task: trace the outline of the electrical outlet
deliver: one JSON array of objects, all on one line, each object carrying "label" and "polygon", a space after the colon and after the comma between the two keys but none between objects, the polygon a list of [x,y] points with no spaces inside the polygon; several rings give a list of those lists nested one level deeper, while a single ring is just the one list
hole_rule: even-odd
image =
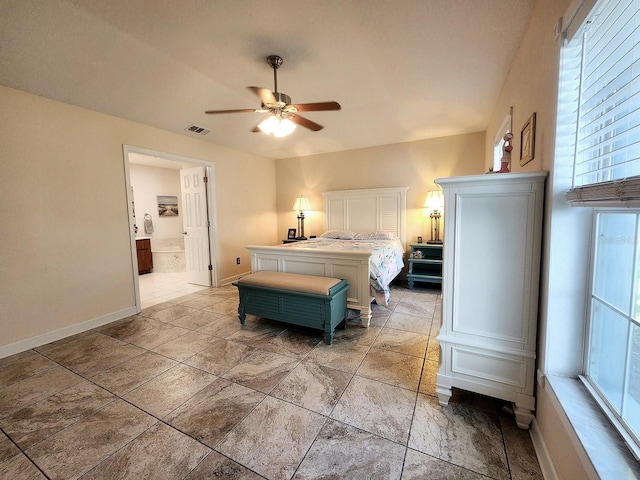
[{"label": "electrical outlet", "polygon": [[237,257],[236,260],[236,264],[239,265],[240,265],[240,257]]}]

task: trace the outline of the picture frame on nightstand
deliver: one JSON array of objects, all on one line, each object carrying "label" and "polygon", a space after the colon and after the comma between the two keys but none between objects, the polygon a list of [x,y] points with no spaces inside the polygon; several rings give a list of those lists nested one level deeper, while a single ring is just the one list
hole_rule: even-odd
[{"label": "picture frame on nightstand", "polygon": [[288,231],[287,239],[291,240],[296,238],[296,233],[297,229],[295,228],[289,228]]},{"label": "picture frame on nightstand", "polygon": [[417,239],[417,243],[419,244],[423,243],[423,241],[422,236],[418,236]]}]

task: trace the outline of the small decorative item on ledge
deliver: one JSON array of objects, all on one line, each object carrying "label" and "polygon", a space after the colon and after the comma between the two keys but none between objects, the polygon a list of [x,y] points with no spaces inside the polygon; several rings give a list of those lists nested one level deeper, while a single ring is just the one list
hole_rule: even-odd
[{"label": "small decorative item on ledge", "polygon": [[503,155],[501,158],[501,168],[494,173],[509,173],[509,167],[511,159],[511,151],[514,149],[511,143],[514,136],[511,132],[507,132],[503,138],[505,142],[503,148]]}]

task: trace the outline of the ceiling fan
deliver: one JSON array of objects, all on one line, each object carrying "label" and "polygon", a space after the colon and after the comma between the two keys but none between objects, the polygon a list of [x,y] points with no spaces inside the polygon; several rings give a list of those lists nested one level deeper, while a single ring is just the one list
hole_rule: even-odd
[{"label": "ceiling fan", "polygon": [[290,134],[295,128],[297,124],[314,131],[322,130],[323,126],[299,115],[298,112],[341,110],[340,104],[334,101],[299,104],[292,104],[289,96],[278,91],[277,78],[277,69],[283,64],[283,59],[276,55],[269,55],[267,60],[274,72],[274,91],[264,88],[252,86],[246,87],[259,97],[261,102],[261,108],[253,109],[213,110],[205,111],[206,114],[220,114],[246,112],[268,113],[261,123],[252,128],[252,132],[262,132],[278,136],[284,136]]}]

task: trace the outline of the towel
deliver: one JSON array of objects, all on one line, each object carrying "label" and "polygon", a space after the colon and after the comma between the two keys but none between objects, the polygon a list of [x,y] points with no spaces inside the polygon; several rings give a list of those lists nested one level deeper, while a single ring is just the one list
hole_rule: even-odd
[{"label": "towel", "polygon": [[151,214],[145,213],[144,218],[144,229],[146,234],[150,234],[154,232]]}]

